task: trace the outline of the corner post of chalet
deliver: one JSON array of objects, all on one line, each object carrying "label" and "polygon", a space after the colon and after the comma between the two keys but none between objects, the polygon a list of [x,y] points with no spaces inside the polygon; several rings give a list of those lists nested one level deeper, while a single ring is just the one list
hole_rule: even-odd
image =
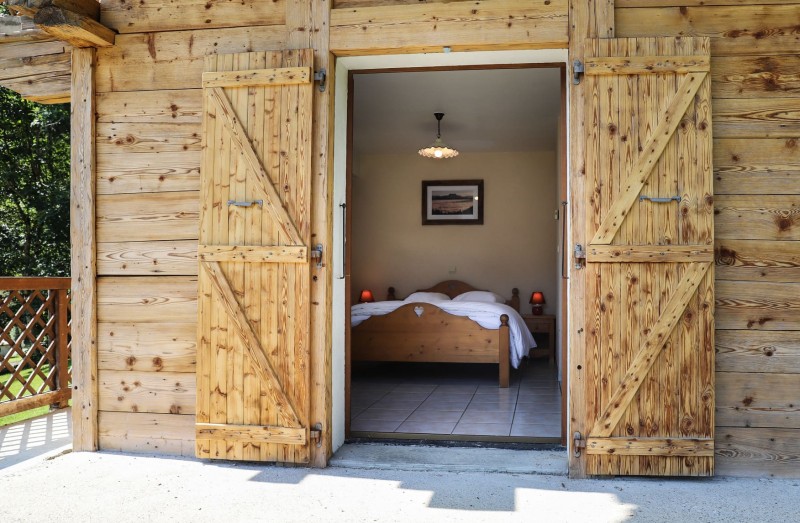
[{"label": "corner post of chalet", "polygon": [[108,47],[114,45],[116,33],[99,22],[100,14],[100,3],[96,0],[6,0],[7,7],[17,15],[30,17],[38,28],[55,38],[78,48],[93,47]]},{"label": "corner post of chalet", "polygon": [[73,449],[77,451],[93,451],[98,449],[98,418],[97,323],[95,209],[96,170],[95,151],[95,48],[77,48],[72,51],[71,104],[71,164],[70,225],[71,233],[72,314],[73,320],[72,337],[73,393]]},{"label": "corner post of chalet", "polygon": [[[569,350],[569,381],[570,385],[569,408],[571,414],[567,437],[570,477],[579,478],[587,476],[585,452],[580,456],[576,455],[572,433],[587,434],[584,416],[574,414],[585,410],[587,380],[584,372],[587,340],[585,300],[581,299],[570,299],[568,344]],[[584,130],[585,120],[585,90],[580,83],[574,83],[570,87],[568,134],[573,137],[570,144],[570,201],[570,220],[573,225],[568,252],[577,244],[585,246],[591,238],[586,238],[584,225],[587,219],[585,183],[586,177]],[[568,78],[573,78],[575,61],[584,62],[584,45],[589,38],[614,38],[614,0],[570,0],[569,11],[569,49]],[[570,263],[570,293],[572,297],[585,296],[587,289],[584,270],[575,268],[579,260],[573,260],[577,263]]]}]

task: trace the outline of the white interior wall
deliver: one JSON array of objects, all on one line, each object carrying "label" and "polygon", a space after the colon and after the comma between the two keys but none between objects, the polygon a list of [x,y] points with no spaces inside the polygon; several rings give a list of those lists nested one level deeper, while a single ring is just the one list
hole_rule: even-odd
[{"label": "white interior wall", "polygon": [[341,278],[343,268],[341,264],[345,254],[342,239],[343,233],[341,219],[338,215],[341,203],[346,202],[347,117],[348,77],[349,70],[472,65],[482,65],[567,62],[567,49],[556,50],[537,50],[416,54],[345,57],[337,59],[335,76],[334,137],[333,155],[334,171],[334,224],[332,309],[332,399],[333,407],[332,432],[334,453],[344,442],[345,414],[345,336],[344,329],[346,308],[345,281]]}]

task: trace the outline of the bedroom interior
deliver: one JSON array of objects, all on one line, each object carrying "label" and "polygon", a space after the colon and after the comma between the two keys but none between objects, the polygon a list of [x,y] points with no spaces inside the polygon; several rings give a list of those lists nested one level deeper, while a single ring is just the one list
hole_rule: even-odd
[{"label": "bedroom interior", "polygon": [[[348,205],[351,317],[349,406],[349,437],[358,437],[530,442],[556,442],[562,439],[561,349],[557,334],[560,311],[560,168],[563,69],[558,64],[487,69],[372,71],[353,74],[350,93],[352,106],[351,166]],[[483,184],[481,222],[441,225],[425,217],[425,185],[438,184],[462,189],[479,180]],[[460,152],[455,158],[424,158],[417,151],[430,145],[434,137]],[[438,135],[432,125],[434,112],[446,112]],[[456,311],[464,304],[470,312]],[[468,296],[477,302],[463,303]]]}]

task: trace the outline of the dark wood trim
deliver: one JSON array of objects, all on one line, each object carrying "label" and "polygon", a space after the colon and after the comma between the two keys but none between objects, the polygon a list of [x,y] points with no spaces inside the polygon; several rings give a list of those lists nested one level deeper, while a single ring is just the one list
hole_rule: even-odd
[{"label": "dark wood trim", "polygon": [[345,438],[350,437],[351,413],[351,386],[352,374],[351,351],[351,325],[350,310],[352,303],[352,292],[351,287],[352,283],[350,275],[352,246],[352,222],[353,210],[352,200],[353,158],[353,137],[354,127],[353,123],[354,105],[354,81],[353,72],[348,72],[346,159],[346,187],[345,228],[342,232],[345,239],[344,244],[345,248],[343,274],[345,281]]},{"label": "dark wood trim", "polygon": [[0,290],[66,290],[70,289],[71,283],[71,278],[67,277],[0,277]]},{"label": "dark wood trim", "polygon": [[[568,382],[567,364],[568,342],[568,306],[569,302],[568,287],[568,271],[560,280],[561,287],[560,320],[560,342],[561,354],[558,364],[562,379],[561,434],[561,444],[567,446],[567,400]],[[559,129],[560,139],[560,147],[559,198],[559,202],[568,201],[567,183],[568,177],[567,134],[567,102],[566,65],[562,64],[560,69],[561,73],[561,92]],[[562,259],[567,260],[569,253],[569,244],[567,235],[568,229],[563,227],[564,235],[562,239]],[[569,213],[564,205],[560,209],[562,223],[568,224]]]},{"label": "dark wood trim", "polygon": [[549,62],[547,63],[530,63],[508,64],[490,64],[443,66],[419,67],[383,68],[355,70],[350,71],[349,75],[358,74],[406,73],[409,72],[427,72],[450,71],[477,70],[512,69],[558,68],[565,68],[565,64],[560,62]]}]

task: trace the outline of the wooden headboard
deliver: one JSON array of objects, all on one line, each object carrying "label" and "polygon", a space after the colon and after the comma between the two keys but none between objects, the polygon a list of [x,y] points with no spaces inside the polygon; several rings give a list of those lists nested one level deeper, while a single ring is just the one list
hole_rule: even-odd
[{"label": "wooden headboard", "polygon": [[[446,280],[426,289],[420,289],[415,292],[433,292],[447,294],[451,299],[465,292],[486,290],[476,288],[469,284],[458,280]],[[520,310],[520,300],[518,288],[512,288],[512,298],[506,301],[506,305],[512,306],[518,313]],[[387,299],[392,300],[396,299],[394,287],[389,287]]]}]

